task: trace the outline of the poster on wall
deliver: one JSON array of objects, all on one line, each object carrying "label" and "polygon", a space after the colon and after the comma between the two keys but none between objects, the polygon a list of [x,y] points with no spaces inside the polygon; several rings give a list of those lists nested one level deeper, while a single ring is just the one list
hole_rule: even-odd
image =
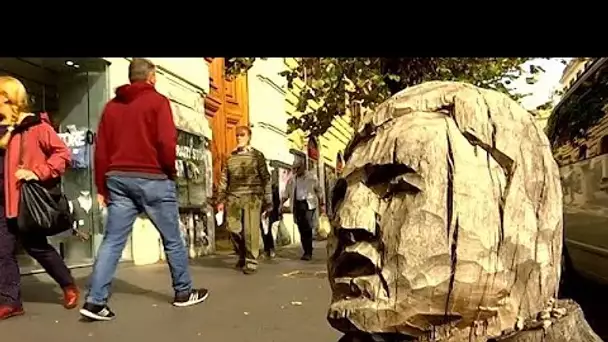
[{"label": "poster on wall", "polygon": [[214,238],[213,224],[209,219],[209,215],[202,211],[200,212],[184,212],[180,213],[180,228],[184,242],[189,252],[190,258],[195,258],[200,256],[212,254],[214,252],[214,248],[213,244]]},{"label": "poster on wall", "polygon": [[90,145],[92,144],[93,134],[87,127],[76,127],[76,125],[67,125],[64,132],[57,134],[70,150],[71,154],[71,169],[89,169],[90,165]]},{"label": "poster on wall", "polygon": [[209,191],[208,187],[209,185],[208,178],[210,167],[208,164],[208,143],[204,138],[185,132],[178,130],[178,136],[176,169],[178,174],[177,181],[178,193],[180,206],[193,206],[197,207],[204,206],[206,203]]}]

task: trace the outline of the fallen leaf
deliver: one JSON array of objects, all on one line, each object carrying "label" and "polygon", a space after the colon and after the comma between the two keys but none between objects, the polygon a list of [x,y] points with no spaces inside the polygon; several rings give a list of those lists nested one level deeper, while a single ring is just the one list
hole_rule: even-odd
[{"label": "fallen leaf", "polygon": [[283,277],[290,277],[298,274],[302,272],[299,271],[298,270],[294,271],[282,274]]}]

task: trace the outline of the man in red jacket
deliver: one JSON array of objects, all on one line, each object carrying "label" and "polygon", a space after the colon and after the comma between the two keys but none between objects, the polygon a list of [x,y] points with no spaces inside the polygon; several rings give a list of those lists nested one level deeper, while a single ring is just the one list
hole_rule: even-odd
[{"label": "man in red jacket", "polygon": [[112,320],[115,315],[107,305],[109,290],[118,263],[137,215],[143,213],[147,215],[160,233],[170,268],[175,294],[173,305],[183,307],[203,302],[208,296],[207,289],[193,289],[189,271],[187,251],[179,230],[177,196],[175,176],[177,133],[168,99],[156,91],[154,86],[156,81],[155,65],[146,59],[134,58],[129,67],[129,78],[131,83],[117,88],[115,97],[106,105],[98,127],[95,154],[95,182],[101,200],[109,206],[104,238],[99,248],[91,278],[90,287],[86,302],[80,312],[84,316],[96,320]]}]

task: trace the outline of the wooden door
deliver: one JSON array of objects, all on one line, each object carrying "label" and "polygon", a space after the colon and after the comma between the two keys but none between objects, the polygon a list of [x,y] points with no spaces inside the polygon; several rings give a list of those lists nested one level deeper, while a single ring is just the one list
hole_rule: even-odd
[{"label": "wooden door", "polygon": [[236,146],[236,140],[235,131],[236,127],[249,124],[248,105],[247,80],[246,75],[239,77],[232,81],[229,81],[224,78],[224,58],[206,58],[209,67],[210,83],[210,92],[205,101],[205,112],[208,119],[211,123],[213,135],[212,146],[214,185],[215,189],[218,183],[221,171],[225,163],[227,156]]},{"label": "wooden door", "polygon": [[[224,79],[224,58],[206,58],[209,67],[210,83],[210,91],[205,100],[205,113],[207,118],[211,123],[213,135],[211,150],[212,150],[214,195],[215,196],[222,169],[225,165],[228,154],[236,148],[236,138],[235,131],[236,127],[249,124],[247,82],[246,76],[239,77],[232,81]],[[228,231],[219,226],[215,235],[216,250],[231,250]]]}]

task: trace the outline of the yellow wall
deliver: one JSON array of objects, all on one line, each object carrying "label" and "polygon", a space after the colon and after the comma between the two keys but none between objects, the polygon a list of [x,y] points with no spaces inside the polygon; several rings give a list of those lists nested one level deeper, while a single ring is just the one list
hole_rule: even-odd
[{"label": "yellow wall", "polygon": [[[336,168],[337,157],[338,153],[342,152],[354,134],[354,130],[350,127],[348,115],[334,119],[331,126],[328,131],[318,138],[320,156],[324,163]],[[292,116],[298,117],[302,113],[298,113],[296,109],[298,95],[301,91],[303,84],[303,80],[295,79],[294,86],[291,90],[287,90],[286,99],[287,113]],[[303,131],[299,130],[290,134],[289,139],[291,144],[291,148],[306,152],[307,142],[306,135]],[[284,58],[285,65],[289,68],[295,68],[298,62],[293,58]],[[312,108],[318,107],[318,103],[309,100],[309,107]]]}]

